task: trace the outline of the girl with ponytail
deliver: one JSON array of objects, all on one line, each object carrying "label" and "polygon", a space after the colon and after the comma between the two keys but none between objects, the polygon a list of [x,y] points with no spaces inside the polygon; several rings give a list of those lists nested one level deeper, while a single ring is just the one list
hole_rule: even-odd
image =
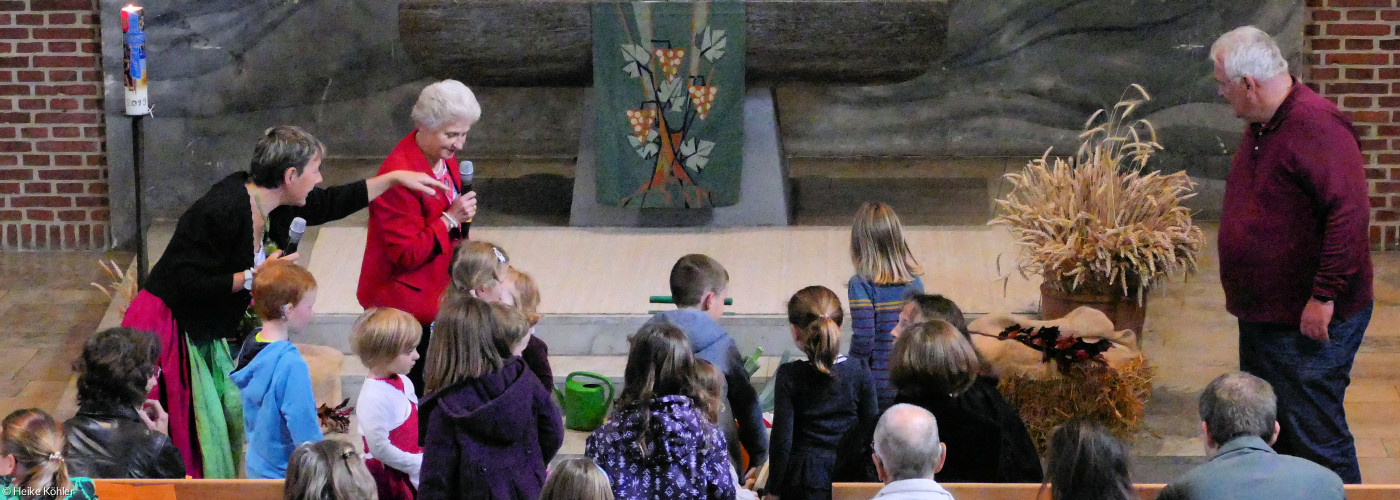
[{"label": "girl with ponytail", "polygon": [[878,417],[878,403],[875,385],[865,360],[839,356],[841,331],[844,316],[839,298],[831,289],[820,286],[810,286],[799,291],[789,300],[787,309],[793,340],[808,358],[780,365],[776,373],[775,407],[770,450],[770,475],[767,485],[769,493],[784,500],[815,499],[829,500],[832,496],[831,484],[838,470],[838,459],[850,443],[870,443],[869,435]]},{"label": "girl with ponytail", "polygon": [[64,460],[63,452],[65,441],[54,420],[47,413],[37,409],[25,409],[13,412],[0,423],[0,498],[31,499],[96,499],[93,483],[89,478],[82,477],[70,478]]}]

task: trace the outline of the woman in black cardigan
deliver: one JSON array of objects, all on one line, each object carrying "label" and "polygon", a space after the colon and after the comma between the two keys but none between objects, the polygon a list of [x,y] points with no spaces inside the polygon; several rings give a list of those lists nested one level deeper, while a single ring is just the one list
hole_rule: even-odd
[{"label": "woman in black cardigan", "polygon": [[299,127],[281,126],[269,129],[257,143],[249,171],[233,173],[217,183],[181,216],[168,247],[152,269],[143,289],[128,307],[121,326],[153,332],[161,343],[160,377],[151,397],[160,401],[170,415],[170,439],[180,449],[188,474],[196,478],[236,478],[241,468],[242,430],[241,402],[228,374],[233,368],[226,339],[242,337],[238,326],[251,300],[250,288],[263,261],[295,258],[272,248],[286,245],[292,219],[302,217],[309,226],[340,219],[366,207],[370,201],[395,185],[431,194],[447,188],[424,173],[396,172],[328,189],[317,188],[325,146]]},{"label": "woman in black cardigan", "polygon": [[947,448],[947,458],[937,477],[940,483],[957,482],[997,483],[1041,482],[1043,476],[1038,454],[1018,411],[1006,402],[997,389],[997,379],[979,375],[981,364],[973,345],[956,327],[942,319],[908,325],[900,331],[891,355],[891,381],[899,391],[895,403],[909,403],[925,408],[936,416],[940,436]]}]

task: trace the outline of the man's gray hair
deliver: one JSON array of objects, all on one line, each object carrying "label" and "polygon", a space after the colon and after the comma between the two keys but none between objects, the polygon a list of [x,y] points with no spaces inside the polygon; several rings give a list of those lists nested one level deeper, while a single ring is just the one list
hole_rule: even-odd
[{"label": "man's gray hair", "polygon": [[411,112],[411,116],[419,130],[439,131],[450,124],[464,121],[472,125],[480,118],[481,109],[472,91],[460,81],[449,79],[431,84],[422,90]]},{"label": "man's gray hair", "polygon": [[1271,386],[1267,381],[1246,372],[1231,372],[1218,377],[1208,384],[1200,396],[1199,416],[1206,425],[1210,440],[1216,445],[1222,445],[1238,437],[1252,435],[1268,441],[1274,437],[1277,399]]},{"label": "man's gray hair", "polygon": [[889,408],[879,419],[874,435],[874,449],[889,477],[890,482],[908,479],[932,478],[937,468],[941,453],[940,441],[935,416],[925,409],[909,404],[898,404]]},{"label": "man's gray hair", "polygon": [[1221,62],[1226,76],[1231,81],[1248,76],[1260,81],[1271,78],[1288,72],[1288,62],[1283,58],[1278,46],[1269,34],[1253,26],[1243,26],[1221,35],[1213,44],[1210,51],[1210,60]]}]

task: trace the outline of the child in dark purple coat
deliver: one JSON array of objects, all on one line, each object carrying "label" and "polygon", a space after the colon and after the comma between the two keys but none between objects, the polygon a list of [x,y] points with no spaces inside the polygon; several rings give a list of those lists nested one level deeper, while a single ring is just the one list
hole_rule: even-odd
[{"label": "child in dark purple coat", "polygon": [[679,328],[666,321],[647,322],[633,337],[624,376],[624,386],[609,421],[588,437],[585,452],[607,473],[617,500],[682,500],[701,499],[734,500],[736,491],[724,435],[707,415],[716,401],[704,390],[689,341]]},{"label": "child in dark purple coat", "polygon": [[546,477],[546,465],[562,445],[563,426],[560,414],[549,393],[519,356],[528,342],[528,322],[516,308],[498,303],[489,303],[467,295],[448,293],[437,317],[425,367],[426,396],[421,407],[427,414],[424,455],[418,499],[504,499],[537,498]]}]

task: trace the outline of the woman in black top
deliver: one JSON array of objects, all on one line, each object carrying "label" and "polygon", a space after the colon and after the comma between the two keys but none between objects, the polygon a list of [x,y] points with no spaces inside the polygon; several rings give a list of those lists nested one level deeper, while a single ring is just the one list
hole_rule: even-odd
[{"label": "woman in black top", "polygon": [[[840,356],[840,327],[843,317],[839,298],[828,288],[813,285],[796,293],[788,302],[788,316],[795,343],[809,359],[789,362],[779,367],[776,373],[775,407],[770,450],[770,475],[766,486],[770,494],[786,500],[832,498],[831,486],[843,441],[869,443],[871,431],[878,416],[878,405],[873,379],[864,362]],[[856,458],[870,461],[868,455]]]},{"label": "woman in black top", "polygon": [[913,404],[929,410],[936,417],[940,436],[947,449],[945,464],[937,476],[938,482],[968,482],[991,483],[1038,482],[1043,478],[1038,455],[1019,413],[1000,396],[995,378],[978,375],[981,364],[972,343],[955,327],[942,319],[909,325],[901,330],[891,355],[891,380],[898,390],[896,402]]},{"label": "woman in black top", "polygon": [[310,226],[340,219],[366,207],[370,201],[395,185],[424,192],[446,188],[426,174],[402,171],[327,189],[317,188],[325,147],[299,127],[281,126],[269,129],[256,145],[249,172],[234,172],[216,184],[181,216],[168,246],[126,312],[122,326],[155,333],[161,346],[160,376],[153,394],[169,412],[170,438],[180,451],[190,477],[235,478],[240,470],[242,410],[228,374],[233,368],[226,340],[243,336],[237,327],[250,302],[251,285],[262,262],[269,259],[295,259],[272,248],[287,245],[291,220],[300,216]]}]

